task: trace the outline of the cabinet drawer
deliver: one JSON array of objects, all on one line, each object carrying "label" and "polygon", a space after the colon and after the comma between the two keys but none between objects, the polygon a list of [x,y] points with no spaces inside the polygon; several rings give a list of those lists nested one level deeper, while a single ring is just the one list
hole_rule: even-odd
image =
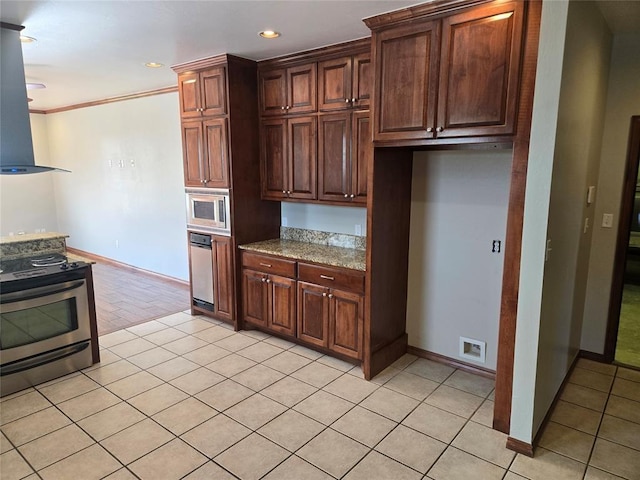
[{"label": "cabinet drawer", "polygon": [[303,281],[320,285],[331,288],[337,288],[358,293],[364,293],[364,272],[352,270],[337,269],[330,267],[326,267],[302,263],[298,264],[298,279]]},{"label": "cabinet drawer", "polygon": [[242,263],[243,267],[247,267],[258,271],[280,275],[295,278],[295,268],[296,262],[265,255],[243,252],[242,259]]}]

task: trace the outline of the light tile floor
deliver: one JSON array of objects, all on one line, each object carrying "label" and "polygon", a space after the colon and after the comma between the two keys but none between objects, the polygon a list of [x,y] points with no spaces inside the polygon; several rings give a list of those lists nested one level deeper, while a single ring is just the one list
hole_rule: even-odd
[{"label": "light tile floor", "polygon": [[101,336],[102,364],[1,399],[0,408],[0,469],[2,480],[30,479],[229,479],[309,480],[338,478],[375,480],[430,479],[436,480],[503,479],[640,479],[640,372],[580,360],[541,440],[533,460],[505,449],[506,436],[490,428],[493,408],[493,381],[407,354],[370,382],[363,380],[360,368],[257,331],[235,333],[227,326],[182,312]]}]

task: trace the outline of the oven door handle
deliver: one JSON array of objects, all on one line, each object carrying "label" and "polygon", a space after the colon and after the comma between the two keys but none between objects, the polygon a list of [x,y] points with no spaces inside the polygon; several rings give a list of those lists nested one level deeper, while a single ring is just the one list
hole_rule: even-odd
[{"label": "oven door handle", "polygon": [[24,301],[51,295],[57,294],[76,289],[84,285],[84,280],[78,280],[80,281],[69,282],[49,286],[41,287],[3,294],[0,301],[0,304],[7,304],[19,301]]},{"label": "oven door handle", "polygon": [[41,354],[39,354],[4,365],[0,365],[0,377],[20,372],[44,365],[64,358],[75,354],[84,350],[89,347],[90,341],[84,341]]}]

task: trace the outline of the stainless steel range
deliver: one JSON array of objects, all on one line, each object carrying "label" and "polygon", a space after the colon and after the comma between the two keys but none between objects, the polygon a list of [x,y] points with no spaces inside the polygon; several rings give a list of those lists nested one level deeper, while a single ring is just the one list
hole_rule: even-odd
[{"label": "stainless steel range", "polygon": [[0,262],[0,397],[88,366],[92,365],[91,328],[87,282],[88,264],[83,262],[69,262],[65,256],[60,254],[49,254]]}]

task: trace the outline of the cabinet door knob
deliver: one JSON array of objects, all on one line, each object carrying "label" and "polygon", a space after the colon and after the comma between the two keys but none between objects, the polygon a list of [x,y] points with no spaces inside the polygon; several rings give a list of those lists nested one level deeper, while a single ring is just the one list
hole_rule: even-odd
[{"label": "cabinet door knob", "polygon": [[322,296],[325,297],[327,296],[327,293],[325,292],[323,292]]},{"label": "cabinet door knob", "polygon": [[271,280],[267,278],[266,281],[267,284],[271,283]]},{"label": "cabinet door knob", "polygon": [[355,196],[355,194],[351,194],[350,197],[351,198],[353,199]]},{"label": "cabinet door knob", "polygon": [[356,98],[352,98],[351,101],[351,103],[354,103],[358,100]]},{"label": "cabinet door knob", "polygon": [[281,110],[285,110],[286,108],[287,107],[283,106],[282,105]]},{"label": "cabinet door knob", "polygon": [[441,132],[445,129],[441,126],[440,126],[436,128],[436,132]]},{"label": "cabinet door knob", "polygon": [[286,192],[288,193],[286,194],[291,195],[291,191],[290,190]]},{"label": "cabinet door knob", "polygon": [[285,194],[286,194],[286,190],[283,190],[282,193]]},{"label": "cabinet door knob", "polygon": [[348,194],[346,192],[344,195],[344,198],[348,198]]},{"label": "cabinet door knob", "polygon": [[329,298],[333,298],[334,295],[333,294],[329,294],[328,296]]},{"label": "cabinet door knob", "polygon": [[263,281],[263,284],[266,280],[266,279],[264,276],[261,280],[262,283]]},{"label": "cabinet door knob", "polygon": [[291,108],[288,104],[286,107],[286,110],[289,110]]},{"label": "cabinet door knob", "polygon": [[429,133],[433,132],[433,128],[431,127],[429,127],[425,130]]}]

